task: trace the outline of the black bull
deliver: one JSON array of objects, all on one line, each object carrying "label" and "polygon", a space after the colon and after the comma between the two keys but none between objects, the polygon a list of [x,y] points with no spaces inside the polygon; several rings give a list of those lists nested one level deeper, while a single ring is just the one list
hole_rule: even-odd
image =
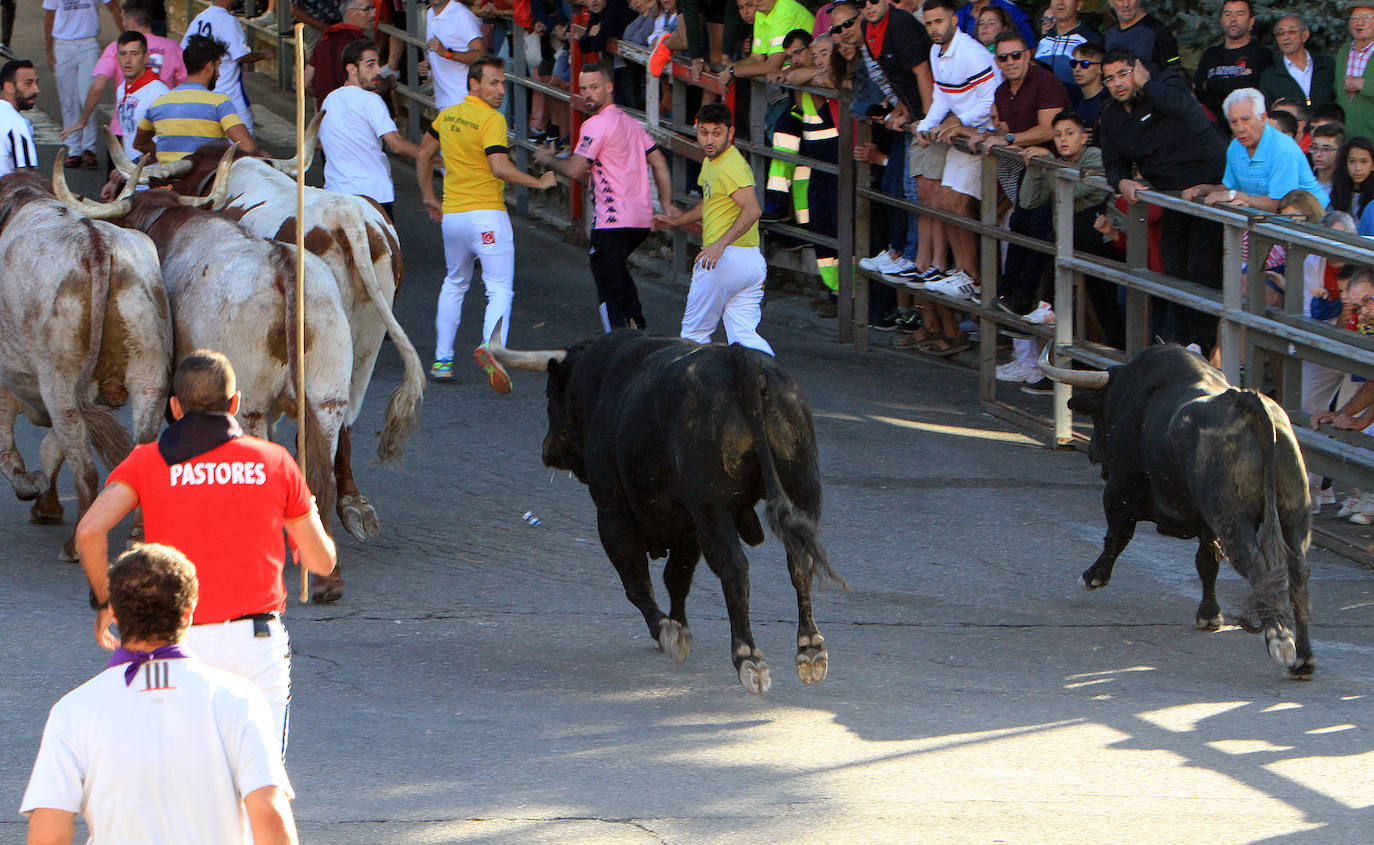
[{"label": "black bull", "polygon": [[1093,459],[1101,464],[1106,485],[1103,497],[1107,528],[1102,554],[1080,577],[1089,591],[1107,586],[1116,560],[1132,538],[1138,521],[1155,522],[1161,535],[1200,540],[1195,562],[1204,592],[1195,617],[1198,629],[1216,630],[1223,622],[1214,587],[1222,554],[1251,585],[1252,596],[1240,624],[1250,631],[1263,630],[1269,654],[1295,678],[1310,678],[1315,666],[1307,631],[1310,613],[1305,556],[1309,542],[1310,517],[1306,472],[1298,445],[1283,408],[1257,392],[1231,388],[1224,376],[1199,356],[1179,346],[1154,346],[1104,373],[1056,369],[1042,356],[1042,367],[1053,379],[1078,386],[1068,407],[1091,416],[1094,423]]},{"label": "black bull", "polygon": [[[721,581],[731,624],[733,662],[742,685],[751,692],[766,692],[772,679],[750,629],[748,563],[739,540],[758,546],[765,538],[754,505],[765,498],[770,527],[783,544],[798,603],[797,672],[805,684],[825,679],[829,657],[812,615],[812,578],[836,577],[817,537],[821,490],[811,413],[800,387],[771,356],[739,346],[704,346],[678,339],[650,337],[632,330],[622,330],[555,352],[511,352],[493,344],[495,354],[509,366],[547,370],[549,431],[542,446],[545,465],[574,472],[588,487],[596,507],[601,544],[620,575],[627,598],[643,615],[651,635],[676,662],[685,660],[692,644],[684,606],[701,555]],[[647,560],[667,555],[664,579],[672,607],[666,616],[657,605]]]}]

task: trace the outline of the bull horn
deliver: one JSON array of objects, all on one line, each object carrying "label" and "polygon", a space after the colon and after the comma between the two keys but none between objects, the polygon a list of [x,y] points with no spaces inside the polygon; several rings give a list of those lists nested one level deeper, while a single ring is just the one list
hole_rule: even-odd
[{"label": "bull horn", "polygon": [[112,165],[122,174],[127,181],[136,171],[136,166],[127,156],[119,139],[110,129],[108,125],[101,125],[101,131],[105,141]]},{"label": "bull horn", "polygon": [[489,339],[487,346],[493,357],[506,368],[542,372],[546,372],[550,360],[561,362],[566,358],[567,350],[516,351],[505,348],[500,341],[501,332],[504,316],[498,320]]},{"label": "bull horn", "polygon": [[52,180],[55,197],[70,209],[91,219],[106,220],[122,218],[128,214],[132,206],[132,201],[128,196],[109,203],[98,202],[74,195],[70,190],[66,181],[62,157],[58,156],[55,160]]},{"label": "bull horn", "polygon": [[1045,376],[1056,382],[1076,387],[1091,388],[1105,388],[1110,380],[1111,374],[1106,371],[1083,371],[1053,366],[1050,362],[1051,344],[1047,343],[1042,352],[1038,362],[1039,367]]},{"label": "bull horn", "polygon": [[[103,126],[102,130],[112,165],[127,179],[134,175],[138,168],[127,156],[119,139],[109,130],[108,126]],[[168,180],[184,176],[192,170],[194,164],[188,157],[181,160],[154,164],[143,168],[143,181],[154,179]]]},{"label": "bull horn", "polygon": [[125,200],[132,196],[138,189],[144,168],[143,164],[139,163],[133,172],[132,175],[126,178],[124,186],[116,197],[116,201]]},{"label": "bull horn", "polygon": [[[313,162],[320,124],[326,111],[320,110],[308,125],[305,132],[303,153],[304,169],[308,170]],[[264,159],[274,169],[295,177],[303,156],[299,154],[291,159]]]},{"label": "bull horn", "polygon": [[169,180],[183,176],[191,172],[195,163],[188,157],[175,161],[158,163],[145,168],[144,172],[149,179],[156,179]]},{"label": "bull horn", "polygon": [[232,166],[234,155],[237,149],[237,143],[231,143],[222,155],[217,167],[211,190],[206,197],[189,197],[183,196],[178,198],[181,204],[217,211],[223,209],[227,202],[229,190],[229,172]]}]

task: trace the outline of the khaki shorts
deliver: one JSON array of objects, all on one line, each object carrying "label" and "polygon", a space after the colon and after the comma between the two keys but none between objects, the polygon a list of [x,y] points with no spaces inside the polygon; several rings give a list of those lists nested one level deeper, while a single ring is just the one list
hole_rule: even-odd
[{"label": "khaki shorts", "polygon": [[944,171],[941,180],[941,185],[957,192],[981,200],[981,157],[950,148],[947,154]]},{"label": "khaki shorts", "polygon": [[926,146],[920,145],[913,135],[908,147],[907,174],[937,181],[941,179],[945,170],[946,154],[949,149],[948,145],[937,142],[933,142]]}]

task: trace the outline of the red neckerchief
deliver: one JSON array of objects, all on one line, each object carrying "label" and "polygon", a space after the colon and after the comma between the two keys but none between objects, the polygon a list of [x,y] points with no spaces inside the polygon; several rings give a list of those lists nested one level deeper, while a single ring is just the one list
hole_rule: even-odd
[{"label": "red neckerchief", "polygon": [[363,30],[355,26],[341,22],[330,26],[325,32],[325,36],[344,30],[351,30],[360,34],[363,34]]},{"label": "red neckerchief", "polygon": [[142,75],[131,81],[124,79],[124,98],[126,98],[148,84],[159,79],[159,74],[150,67],[147,67]]},{"label": "red neckerchief", "polygon": [[865,34],[866,42],[871,56],[876,60],[880,54],[885,35],[886,27],[891,16],[889,12],[879,23],[869,23]]}]

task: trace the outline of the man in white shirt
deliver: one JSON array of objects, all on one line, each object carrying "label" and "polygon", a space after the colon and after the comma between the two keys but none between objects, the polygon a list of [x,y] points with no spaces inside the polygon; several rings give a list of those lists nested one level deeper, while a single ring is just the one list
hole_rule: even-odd
[{"label": "man in white shirt", "polygon": [[245,817],[255,845],[287,845],[298,842],[290,802],[293,794],[274,733],[273,720],[263,694],[247,679],[206,665],[181,646],[199,597],[195,568],[183,554],[170,546],[148,543],[122,555],[109,570],[109,599],[123,639],[104,671],[63,698],[52,708],[20,811],[29,817],[29,844],[72,843],[75,815],[84,815],[94,842],[242,844],[245,840]]},{"label": "man in white shirt", "polygon": [[371,40],[358,40],[347,45],[343,50],[341,60],[346,78],[345,84],[329,94],[322,104],[323,116],[319,131],[319,141],[325,154],[325,188],[331,191],[368,197],[381,206],[394,221],[394,186],[389,162],[381,145],[383,141],[393,152],[414,159],[419,149],[418,145],[401,136],[382,99],[376,92],[381,78],[377,47]]},{"label": "man in white shirt", "polygon": [[254,133],[254,122],[240,70],[242,65],[275,58],[274,51],[253,52],[249,48],[242,24],[228,10],[235,0],[212,0],[212,4],[195,17],[188,26],[181,44],[184,50],[191,35],[198,35],[216,40],[224,44],[227,51],[222,59],[214,91],[229,96],[249,133]]},{"label": "man in white shirt", "polygon": [[[43,0],[47,65],[54,69],[57,79],[63,125],[71,125],[79,120],[99,54],[98,35],[101,28],[96,0]],[[98,167],[98,161],[95,154],[96,128],[88,124],[80,133],[75,133],[65,139],[68,152],[65,167]],[[102,0],[118,31],[123,29],[122,16],[118,5],[112,0]]]},{"label": "man in white shirt", "polygon": [[436,108],[440,111],[463,101],[467,94],[468,64],[487,52],[479,20],[461,0],[436,0],[426,12],[427,59],[418,66],[419,73],[433,75]]},{"label": "man in white shirt", "polygon": [[[150,105],[170,89],[162,82],[157,71],[148,64],[147,39],[142,33],[131,30],[121,34],[117,42],[116,58],[121,72],[121,78],[115,93],[114,123],[125,154],[131,160],[137,160],[142,154],[133,147],[139,124]],[[125,179],[117,168],[112,168],[107,183],[102,187],[101,197],[107,201],[117,194]]]},{"label": "man in white shirt", "polygon": [[20,112],[32,109],[39,91],[36,75],[32,62],[25,60],[10,60],[0,67],[0,177],[21,168],[36,168],[38,164],[31,123]]}]

